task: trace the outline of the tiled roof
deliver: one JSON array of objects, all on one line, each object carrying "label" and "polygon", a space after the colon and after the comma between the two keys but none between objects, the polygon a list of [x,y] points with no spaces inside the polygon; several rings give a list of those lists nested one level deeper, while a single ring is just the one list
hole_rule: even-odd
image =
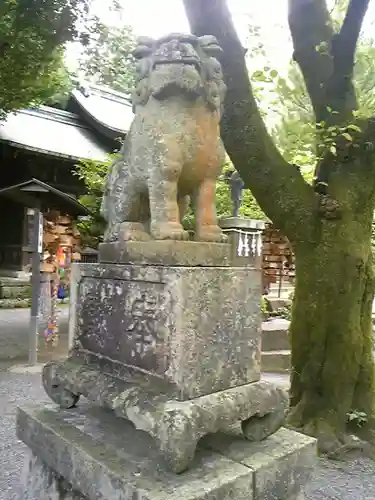
[{"label": "tiled roof", "polygon": [[109,152],[99,141],[89,127],[85,125],[77,115],[42,105],[39,109],[26,109],[10,114],[4,121],[0,122],[0,140],[13,146],[48,155],[76,160],[81,159],[87,159],[103,161]]},{"label": "tiled roof", "polygon": [[112,139],[117,139],[122,138],[129,130],[133,117],[132,106],[129,97],[125,94],[120,93],[106,87],[92,86],[85,87],[81,86],[72,91],[72,98],[78,106],[78,112],[82,117],[86,121],[100,133]]}]

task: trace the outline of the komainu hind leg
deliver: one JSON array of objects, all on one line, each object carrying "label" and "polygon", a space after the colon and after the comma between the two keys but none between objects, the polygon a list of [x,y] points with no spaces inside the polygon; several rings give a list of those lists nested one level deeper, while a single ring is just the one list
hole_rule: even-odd
[{"label": "komainu hind leg", "polygon": [[208,242],[224,242],[228,240],[218,225],[215,204],[216,184],[214,179],[210,179],[208,178],[203,181],[199,188],[196,199],[196,240]]}]

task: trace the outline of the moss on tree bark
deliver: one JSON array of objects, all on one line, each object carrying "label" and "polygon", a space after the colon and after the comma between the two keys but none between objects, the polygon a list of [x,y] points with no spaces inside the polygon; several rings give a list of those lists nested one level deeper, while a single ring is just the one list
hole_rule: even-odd
[{"label": "moss on tree bark", "polygon": [[[374,372],[372,354],[371,308],[373,293],[373,284],[369,226],[368,221],[346,221],[334,222],[317,220],[317,237],[311,242],[295,245],[297,276],[291,328],[292,359],[291,410],[289,422],[295,427],[319,438],[322,451],[331,451],[341,445],[345,437],[347,416],[350,411],[360,411],[371,417],[373,408],[374,386]],[[355,224],[355,231],[350,229]]]}]

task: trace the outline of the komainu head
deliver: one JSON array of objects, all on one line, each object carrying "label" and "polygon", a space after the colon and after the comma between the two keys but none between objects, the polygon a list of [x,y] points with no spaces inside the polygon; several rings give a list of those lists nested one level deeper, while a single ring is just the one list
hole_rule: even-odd
[{"label": "komainu head", "polygon": [[179,96],[191,100],[202,98],[211,110],[220,112],[225,97],[226,87],[223,80],[221,65],[218,58],[222,51],[215,37],[211,36],[197,37],[193,35],[175,33],[156,40],[143,37],[138,40],[138,45],[134,53],[135,58],[138,59],[137,70],[137,84],[133,97],[134,108],[146,105],[150,98],[164,100]]}]

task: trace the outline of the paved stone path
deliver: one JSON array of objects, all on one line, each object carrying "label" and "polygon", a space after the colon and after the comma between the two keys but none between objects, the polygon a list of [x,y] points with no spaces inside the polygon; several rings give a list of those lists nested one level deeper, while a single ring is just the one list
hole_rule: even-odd
[{"label": "paved stone path", "polygon": [[[22,443],[17,440],[15,433],[15,413],[17,406],[23,406],[29,404],[43,404],[49,401],[41,386],[39,368],[29,370],[13,368],[9,371],[9,365],[0,365],[0,482],[0,500],[20,500],[18,496],[19,480],[23,466],[23,461],[26,448]],[[306,500],[375,500],[375,466],[373,462],[364,458],[357,458],[344,462],[336,462],[320,460],[312,482],[308,488]],[[286,383],[284,379],[279,379],[279,383]],[[276,383],[278,378],[273,377]]]}]

